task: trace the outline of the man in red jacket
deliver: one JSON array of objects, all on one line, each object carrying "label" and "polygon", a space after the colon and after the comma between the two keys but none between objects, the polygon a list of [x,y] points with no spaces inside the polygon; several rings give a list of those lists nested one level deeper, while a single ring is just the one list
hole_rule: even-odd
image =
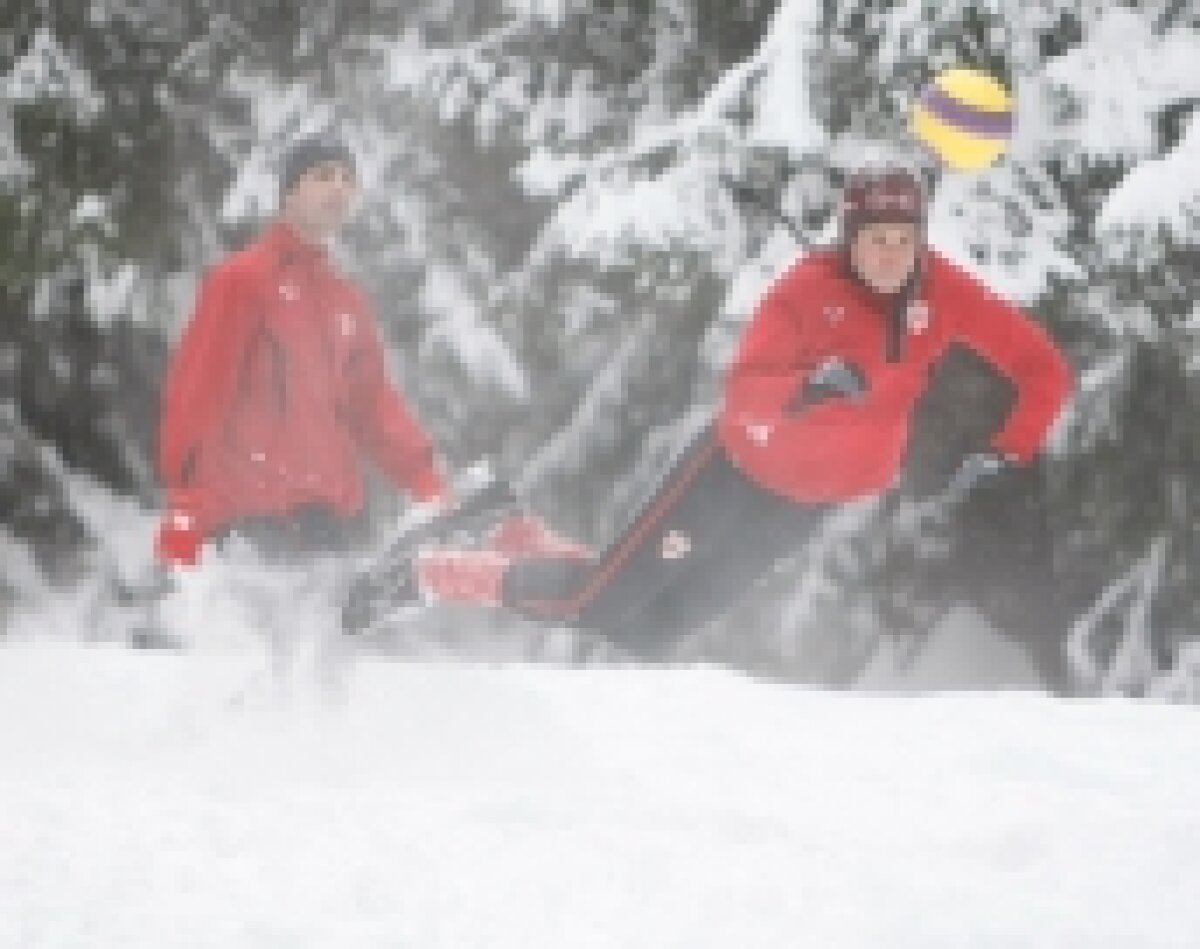
[{"label": "man in red jacket", "polygon": [[503,605],[531,617],[594,629],[638,655],[653,657],[722,612],[781,556],[800,547],[830,507],[887,490],[902,469],[913,408],[926,387],[930,370],[953,343],[968,346],[1012,382],[1017,397],[1005,422],[990,440],[995,459],[1023,465],[1033,458],[1069,391],[1067,363],[1040,326],[925,243],[926,201],[918,179],[902,169],[851,177],[843,197],[841,240],[836,247],[807,254],[778,278],[757,309],[724,382],[724,401],[716,420],[685,452],[636,519],[600,556],[592,556],[531,520],[502,523],[483,550],[422,550],[415,559],[416,585],[427,598]]},{"label": "man in red jacket", "polygon": [[365,295],[332,267],[326,247],[348,217],[356,191],[355,164],[350,150],[338,140],[311,137],[293,144],[281,165],[279,215],[253,243],[212,268],[203,279],[196,307],[169,368],[163,392],[158,463],[169,506],[156,542],[160,559],[172,564],[193,564],[205,537],[235,533],[247,536],[265,555],[279,557],[345,550],[359,533],[364,491],[360,459],[369,458],[397,485],[423,501],[441,498],[445,492],[431,443],[388,379],[378,333]]}]

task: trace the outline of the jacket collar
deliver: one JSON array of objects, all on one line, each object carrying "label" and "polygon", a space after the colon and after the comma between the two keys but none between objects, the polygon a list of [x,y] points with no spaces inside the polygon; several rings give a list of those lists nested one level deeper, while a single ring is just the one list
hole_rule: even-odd
[{"label": "jacket collar", "polygon": [[905,285],[896,292],[889,294],[881,293],[868,285],[859,275],[851,263],[848,247],[842,247],[839,254],[842,273],[855,294],[870,310],[882,317],[885,332],[884,357],[886,362],[897,362],[903,358],[905,338],[908,330],[907,317],[909,305],[923,294],[929,247],[923,244],[917,255],[913,271]]},{"label": "jacket collar", "polygon": [[306,241],[291,226],[281,219],[277,219],[267,226],[263,234],[262,242],[281,266],[286,266],[299,264],[307,266],[328,266],[328,253],[325,247]]}]

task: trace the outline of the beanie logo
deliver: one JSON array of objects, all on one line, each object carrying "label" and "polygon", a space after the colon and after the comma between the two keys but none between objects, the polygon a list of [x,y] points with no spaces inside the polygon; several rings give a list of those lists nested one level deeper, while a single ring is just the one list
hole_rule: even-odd
[{"label": "beanie logo", "polygon": [[841,210],[842,214],[862,214],[875,215],[898,214],[917,217],[921,216],[924,199],[920,186],[907,176],[893,177],[888,178],[863,180],[850,183],[843,192]]},{"label": "beanie logo", "polygon": [[845,317],[845,310],[844,306],[833,304],[824,305],[823,312],[826,321],[831,325],[838,325]]},{"label": "beanie logo", "polygon": [[880,189],[867,191],[866,204],[868,210],[879,212],[890,211],[916,212],[917,204],[915,195],[910,191],[887,191]]}]

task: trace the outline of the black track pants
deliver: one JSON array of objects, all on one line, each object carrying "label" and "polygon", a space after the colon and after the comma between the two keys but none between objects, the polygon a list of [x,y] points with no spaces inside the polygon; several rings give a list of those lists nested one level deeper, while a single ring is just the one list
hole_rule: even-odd
[{"label": "black track pants", "polygon": [[746,478],[730,462],[709,427],[692,443],[630,526],[596,559],[536,558],[515,562],[506,575],[503,592],[506,605],[525,616],[595,630],[639,657],[658,657],[679,639],[721,615],[781,557],[803,545],[828,506],[797,504],[769,493]]}]

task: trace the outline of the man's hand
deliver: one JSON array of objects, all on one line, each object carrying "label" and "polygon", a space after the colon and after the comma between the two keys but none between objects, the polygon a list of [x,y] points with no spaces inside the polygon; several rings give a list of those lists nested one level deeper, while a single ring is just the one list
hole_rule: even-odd
[{"label": "man's hand", "polygon": [[939,497],[943,501],[958,501],[982,482],[990,479],[1012,465],[1011,461],[1005,456],[995,452],[987,451],[968,455]]},{"label": "man's hand", "polygon": [[792,415],[800,413],[805,409],[835,399],[855,400],[859,398],[867,391],[867,380],[861,369],[852,363],[839,357],[831,357],[808,373],[802,385],[784,407],[785,414]]},{"label": "man's hand", "polygon": [[166,510],[159,523],[155,540],[155,554],[159,561],[169,567],[188,567],[197,565],[207,529],[202,515],[203,507],[201,495],[192,488],[176,487],[167,489],[167,503]]},{"label": "man's hand", "polygon": [[997,473],[1011,462],[1007,457],[991,451],[973,453],[967,456],[960,467],[960,472],[972,474],[977,478]]},{"label": "man's hand", "polygon": [[457,508],[460,501],[448,485],[440,492],[419,502],[423,506],[428,509],[432,516],[439,516],[451,512]]},{"label": "man's hand", "polygon": [[203,536],[194,516],[178,509],[167,512],[160,521],[155,540],[155,553],[160,562],[173,567],[188,567],[198,564],[200,550],[203,542]]},{"label": "man's hand", "polygon": [[423,471],[409,487],[414,503],[423,509],[427,509],[432,513],[443,513],[452,509],[458,504],[454,498],[454,491],[449,479],[444,475],[440,465],[433,465]]},{"label": "man's hand", "polygon": [[395,529],[400,533],[406,533],[419,527],[433,522],[457,508],[459,501],[448,487],[435,494],[419,498],[414,498],[413,502],[399,517]]},{"label": "man's hand", "polygon": [[981,452],[966,456],[958,469],[947,485],[936,494],[921,501],[906,503],[897,513],[897,522],[910,529],[917,529],[925,520],[936,518],[945,512],[951,511],[960,503],[980,484],[992,478],[1011,467],[1012,460],[996,452]]}]

